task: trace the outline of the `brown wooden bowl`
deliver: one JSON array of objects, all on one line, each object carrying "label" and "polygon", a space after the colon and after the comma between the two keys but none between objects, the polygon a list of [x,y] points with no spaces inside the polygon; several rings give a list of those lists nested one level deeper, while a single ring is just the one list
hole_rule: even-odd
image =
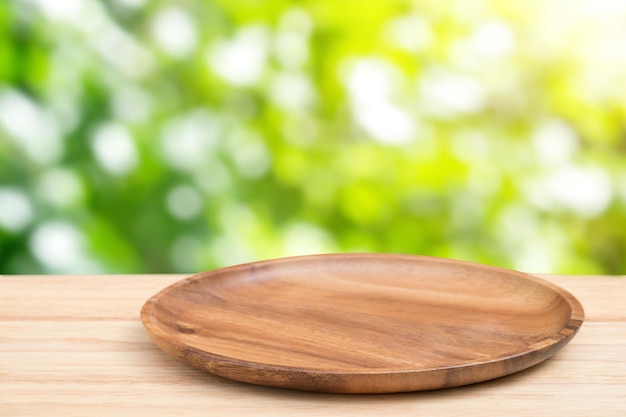
[{"label": "brown wooden bowl", "polygon": [[381,393],[436,389],[480,382],[517,372],[547,359],[570,341],[582,324],[584,313],[581,304],[568,292],[548,282],[524,273],[460,261],[408,255],[374,254],[334,254],[286,258],[244,264],[201,273],[173,284],[149,299],[142,308],[141,318],[153,341],[167,353],[194,366],[227,378],[256,384],[304,390],[341,393]]}]

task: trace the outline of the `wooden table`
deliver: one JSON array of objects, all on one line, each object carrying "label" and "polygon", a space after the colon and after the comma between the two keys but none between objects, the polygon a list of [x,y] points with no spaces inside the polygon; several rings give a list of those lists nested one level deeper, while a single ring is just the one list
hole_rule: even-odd
[{"label": "wooden table", "polygon": [[0,276],[0,416],[91,416],[135,415],[158,416],[259,416],[510,416],[522,415],[579,416],[626,416],[626,279],[622,277],[588,276],[541,276],[572,292],[582,303],[586,311],[586,321],[574,340],[550,360],[520,373],[476,385],[438,391],[385,395],[339,395],[308,393],[261,387],[230,381],[189,367],[167,356],[152,344],[139,319],[139,310],[145,300],[162,288],[183,277],[179,275],[111,275],[107,276]]}]

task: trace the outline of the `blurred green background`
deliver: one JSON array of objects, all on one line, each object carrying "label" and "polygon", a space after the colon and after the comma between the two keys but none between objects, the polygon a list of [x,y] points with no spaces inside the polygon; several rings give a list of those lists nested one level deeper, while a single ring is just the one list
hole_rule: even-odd
[{"label": "blurred green background", "polygon": [[413,253],[469,260],[532,272],[581,273],[625,273],[626,260],[626,1],[433,1],[298,1],[276,0],[151,1],[145,0],[89,1],[0,1],[0,273],[120,273],[193,272],[246,261],[306,253],[360,251]]}]

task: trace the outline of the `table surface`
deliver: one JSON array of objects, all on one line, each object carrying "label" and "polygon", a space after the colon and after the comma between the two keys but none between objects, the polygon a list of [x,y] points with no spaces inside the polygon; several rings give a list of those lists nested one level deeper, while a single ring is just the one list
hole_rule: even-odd
[{"label": "table surface", "polygon": [[144,301],[166,286],[184,277],[180,275],[107,275],[103,276],[0,276],[0,416],[104,416],[136,414],[154,416],[230,415],[305,416],[500,416],[509,415],[626,416],[626,277],[539,275],[568,290],[582,302],[586,313],[585,323],[573,341],[549,360],[517,374],[474,385],[437,391],[378,395],[338,395],[300,392],[250,385],[221,378],[190,367],[169,357],[153,345],[139,319],[139,311]]}]

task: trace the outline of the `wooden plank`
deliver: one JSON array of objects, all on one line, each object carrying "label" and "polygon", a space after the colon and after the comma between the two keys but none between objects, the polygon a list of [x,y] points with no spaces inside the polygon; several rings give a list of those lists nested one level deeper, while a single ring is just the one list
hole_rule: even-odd
[{"label": "wooden plank", "polygon": [[59,321],[70,320],[137,320],[141,306],[148,298],[164,287],[185,277],[185,275],[96,275],[93,276],[0,276],[0,320],[37,320],[42,319]]},{"label": "wooden plank", "polygon": [[308,393],[261,387],[230,381],[189,367],[167,356],[151,343],[139,320],[138,311],[145,300],[164,286],[177,280],[181,276],[128,276],[94,277],[68,276],[64,277],[0,277],[0,416],[102,416],[140,414],[159,416],[229,416],[293,416],[381,415],[480,416],[523,415],[626,416],[626,324],[624,302],[626,279],[610,277],[582,277],[546,276],[549,280],[567,289],[579,298],[586,310],[589,318],[572,342],[551,359],[531,369],[503,378],[470,386],[427,392],[381,395],[340,395]]}]

